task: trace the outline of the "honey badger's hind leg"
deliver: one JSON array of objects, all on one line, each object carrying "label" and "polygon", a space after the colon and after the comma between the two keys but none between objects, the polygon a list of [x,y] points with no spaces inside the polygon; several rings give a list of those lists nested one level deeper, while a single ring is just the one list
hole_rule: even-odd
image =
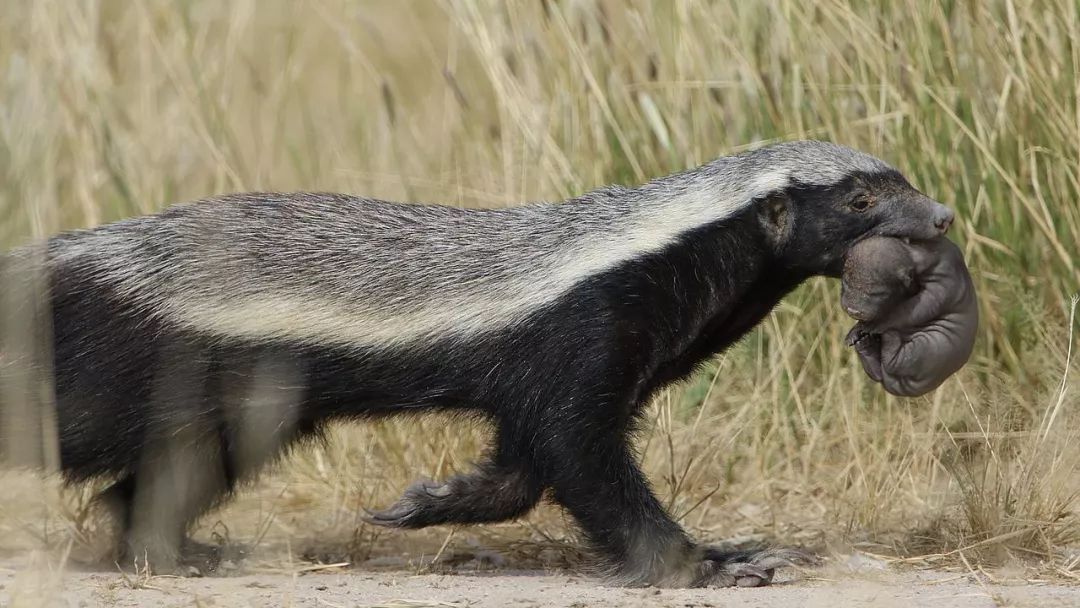
[{"label": "honey badger's hind leg", "polygon": [[527,463],[512,456],[512,446],[497,447],[490,456],[473,470],[442,481],[421,480],[412,484],[395,504],[384,510],[370,512],[365,521],[378,526],[416,529],[438,524],[473,524],[501,522],[522,516],[534,507],[541,497],[543,489]]},{"label": "honey badger's hind leg", "polygon": [[112,513],[121,534],[116,560],[121,567],[140,569],[146,568],[156,574],[206,575],[217,571],[223,557],[223,547],[194,542],[187,535],[188,528],[195,519],[215,505],[232,489],[232,482],[215,471],[210,475],[203,467],[191,467],[190,462],[175,466],[140,467],[139,473],[128,474],[101,493],[97,500]]},{"label": "honey badger's hind leg", "polygon": [[267,353],[222,353],[176,340],[168,353],[158,357],[154,389],[143,405],[152,421],[121,478],[102,494],[99,501],[111,509],[122,532],[117,561],[123,567],[149,568],[151,572],[200,575],[216,573],[223,559],[238,559],[244,550],[229,543],[223,546],[196,543],[187,534],[198,518],[228,497],[242,480],[249,479],[298,435],[296,411],[301,397],[297,388],[298,367],[286,357]]}]

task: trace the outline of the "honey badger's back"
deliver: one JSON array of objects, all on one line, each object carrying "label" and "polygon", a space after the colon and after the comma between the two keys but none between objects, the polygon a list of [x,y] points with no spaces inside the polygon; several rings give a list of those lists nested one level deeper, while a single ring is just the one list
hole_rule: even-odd
[{"label": "honey badger's back", "polygon": [[[470,335],[519,320],[521,314],[557,298],[581,279],[638,254],[663,246],[683,228],[679,225],[666,230],[647,225],[648,213],[635,214],[633,191],[611,187],[562,204],[536,204],[497,210],[474,210],[432,205],[406,205],[332,194],[257,194],[228,196],[173,208],[163,213],[55,238],[49,246],[53,267],[76,269],[77,278],[107,287],[143,314],[192,331],[260,341],[276,339],[344,346],[400,344],[455,333]],[[704,212],[722,217],[726,209],[720,203]],[[701,221],[700,214],[688,213],[683,221]]]},{"label": "honey badger's back", "polygon": [[50,256],[56,269],[77,268],[77,273],[111,289],[145,314],[191,330],[258,339],[279,337],[352,343],[370,341],[374,336],[349,335],[350,323],[361,321],[370,326],[413,311],[420,312],[436,302],[457,303],[513,285],[524,268],[541,275],[553,253],[571,245],[580,232],[597,228],[578,225],[566,210],[547,204],[495,211],[474,211],[438,206],[402,205],[341,195],[300,193],[232,195],[172,208],[163,213],[55,238],[50,245]]}]

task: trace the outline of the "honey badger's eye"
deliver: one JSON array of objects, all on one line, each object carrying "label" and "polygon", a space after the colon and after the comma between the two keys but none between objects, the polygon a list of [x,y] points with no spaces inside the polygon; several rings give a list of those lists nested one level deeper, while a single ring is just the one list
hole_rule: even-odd
[{"label": "honey badger's eye", "polygon": [[858,212],[863,212],[870,208],[874,205],[874,200],[868,195],[864,194],[860,194],[851,199],[848,205],[852,209]]}]

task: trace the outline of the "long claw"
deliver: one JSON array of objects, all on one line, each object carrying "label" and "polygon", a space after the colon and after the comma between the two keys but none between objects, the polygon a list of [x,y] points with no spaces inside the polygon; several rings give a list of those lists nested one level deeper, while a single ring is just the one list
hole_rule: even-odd
[{"label": "long claw", "polygon": [[402,527],[412,511],[409,507],[397,503],[389,508],[378,511],[373,511],[363,507],[363,509],[367,516],[360,518],[365,522],[371,525],[386,527]]},{"label": "long claw", "polygon": [[762,569],[755,565],[747,563],[732,564],[725,568],[734,578],[736,585],[742,587],[755,587],[768,585],[773,580],[774,570],[770,569]]},{"label": "long claw", "polygon": [[422,482],[422,488],[426,494],[434,498],[444,498],[450,495],[452,492],[450,485],[446,483],[435,482]]}]

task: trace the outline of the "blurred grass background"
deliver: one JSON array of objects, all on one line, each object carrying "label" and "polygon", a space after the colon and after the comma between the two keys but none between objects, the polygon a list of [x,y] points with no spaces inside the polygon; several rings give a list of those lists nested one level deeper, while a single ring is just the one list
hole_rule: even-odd
[{"label": "blurred grass background", "polygon": [[[921,189],[959,211],[952,237],[962,244],[980,292],[983,324],[975,357],[966,369],[929,397],[907,400],[891,398],[867,380],[842,340],[851,321],[840,310],[836,281],[813,280],[784,302],[748,339],[658,399],[640,446],[656,490],[691,531],[708,538],[766,538],[933,560],[968,559],[997,563],[1018,557],[1077,578],[1080,403],[1069,371],[1070,299],[1080,281],[1080,9],[1074,0],[760,2],[635,0],[265,1],[5,2],[0,8],[0,242],[9,247],[60,230],[95,225],[217,193],[250,190],[328,190],[396,200],[487,206],[564,198],[607,183],[633,184],[770,141],[817,137],[860,148],[893,162]],[[384,506],[414,477],[445,475],[465,467],[482,444],[485,430],[459,421],[431,420],[341,427],[327,444],[300,451],[229,507],[206,517],[200,533],[283,548],[284,559],[360,560],[396,551],[426,533],[378,535],[361,524],[362,507]],[[87,490],[61,492],[47,479],[41,490],[0,503],[1,545],[19,551],[32,544],[92,546],[103,536],[87,511]],[[436,529],[434,546],[526,541],[525,557],[566,546],[567,522],[549,507],[518,523],[458,533]]]}]

